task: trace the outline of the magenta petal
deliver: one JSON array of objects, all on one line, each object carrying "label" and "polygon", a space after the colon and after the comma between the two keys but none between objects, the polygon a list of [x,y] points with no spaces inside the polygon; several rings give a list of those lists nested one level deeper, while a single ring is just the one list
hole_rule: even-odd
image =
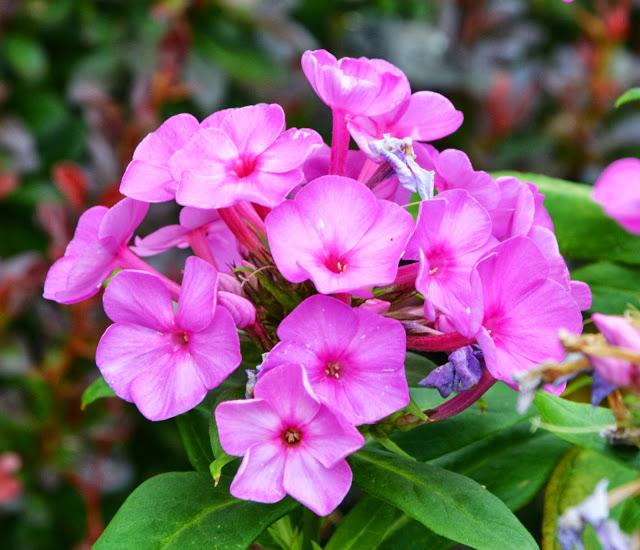
[{"label": "magenta petal", "polygon": [[177,324],[184,330],[195,332],[203,330],[211,323],[216,306],[216,298],[218,282],[218,275],[216,269],[209,263],[195,256],[190,256],[185,263],[185,267],[176,317]]},{"label": "magenta petal", "polygon": [[280,436],[282,422],[280,418],[266,401],[259,399],[226,401],[218,405],[215,411],[216,422],[221,445],[225,452],[231,455],[238,456],[244,455],[252,445],[275,440]]},{"label": "magenta petal", "polygon": [[318,133],[313,130],[302,128],[304,129],[291,128],[280,134],[277,138],[260,156],[260,170],[265,172],[276,173],[284,173],[299,168],[305,160],[315,149],[323,144],[322,139]]},{"label": "magenta petal", "polygon": [[596,182],[592,198],[601,205],[607,215],[613,218],[626,229],[633,233],[640,234],[640,159],[632,158],[624,158],[611,163],[603,172]]},{"label": "magenta petal", "polygon": [[277,330],[278,337],[285,342],[292,341],[309,344],[307,349],[320,351],[329,348],[347,348],[357,331],[357,317],[351,307],[337,299],[321,295],[315,295],[306,299],[281,322]]},{"label": "magenta petal", "polygon": [[99,232],[99,236],[100,240],[106,240],[117,245],[126,245],[148,212],[149,204],[128,198],[124,198],[108,210],[104,216],[100,225]]},{"label": "magenta petal", "polygon": [[432,141],[446,136],[456,131],[461,125],[463,121],[463,114],[455,108],[451,102],[443,95],[429,91],[423,91],[412,94],[408,106],[398,121],[394,124],[393,135],[400,138],[409,137],[417,141]]},{"label": "magenta petal", "polygon": [[177,183],[170,173],[168,165],[170,157],[180,148],[199,127],[198,121],[190,114],[180,114],[167,119],[156,131],[151,133],[144,138],[135,150],[132,161],[127,168],[121,183],[120,190],[123,194],[138,200],[149,202],[162,202],[174,199]]},{"label": "magenta petal", "polygon": [[208,327],[198,332],[191,333],[189,337],[189,351],[198,367],[198,371],[204,385],[208,390],[216,387],[238,367],[242,359],[240,351],[240,342],[233,319],[227,310],[218,308]]},{"label": "magenta petal", "polygon": [[166,335],[153,329],[137,325],[115,324],[107,328],[100,340],[96,352],[96,363],[103,377],[119,397],[128,401],[132,401],[130,390],[131,382],[142,372],[155,369],[157,366],[170,351],[170,343]]},{"label": "magenta petal", "polygon": [[117,274],[110,282],[105,291],[103,299],[104,310],[111,320],[117,323],[123,323],[139,325],[160,331],[167,331],[172,329],[174,325],[173,305],[169,292],[162,281],[157,277],[146,272],[131,270],[126,270]]},{"label": "magenta petal", "polygon": [[283,476],[285,461],[285,453],[279,444],[274,442],[257,443],[248,449],[230,488],[231,494],[237,498],[247,500],[266,503],[273,503],[283,499],[286,493],[283,484]]},{"label": "magenta petal", "polygon": [[230,292],[218,290],[218,307],[224,308],[231,316],[236,327],[241,328],[245,328],[255,323],[256,317],[256,310],[253,304],[243,296]]},{"label": "magenta petal", "polygon": [[93,248],[89,248],[82,254],[74,258],[70,265],[62,268],[67,270],[66,288],[57,292],[56,299],[61,303],[74,303],[88,298],[97,294],[104,282],[118,265],[111,250],[107,249],[98,242]]},{"label": "magenta petal", "polygon": [[188,230],[177,224],[163,227],[155,231],[143,238],[136,237],[134,246],[130,249],[139,256],[151,256],[165,251],[174,247],[186,247]]},{"label": "magenta petal", "polygon": [[323,405],[311,422],[303,428],[303,437],[301,449],[310,454],[325,467],[330,467],[340,460],[355,452],[363,446],[365,441],[359,431],[342,416]]},{"label": "magenta petal", "polygon": [[191,230],[199,228],[221,220],[217,211],[212,209],[206,209],[191,207],[183,207],[181,210],[179,215],[180,225],[186,229]]},{"label": "magenta petal", "polygon": [[352,482],[352,472],[345,460],[340,460],[332,468],[327,468],[310,455],[304,452],[290,452],[287,457],[284,472],[283,484],[287,493],[320,516],[326,516],[336,509],[348,493]]},{"label": "magenta petal", "polygon": [[285,128],[285,115],[281,106],[277,104],[258,104],[234,109],[227,114],[221,122],[220,127],[236,145],[240,153],[256,156],[260,155],[272,144]]},{"label": "magenta petal", "polygon": [[133,401],[144,416],[150,420],[156,421],[163,420],[179,415],[197,406],[205,397],[207,390],[203,384],[199,375],[197,366],[189,355],[180,350],[161,355],[153,367],[143,371],[134,378],[130,386],[130,394]]},{"label": "magenta petal", "polygon": [[592,305],[592,293],[590,288],[588,284],[580,281],[570,281],[570,291],[572,296],[578,305],[581,311],[584,311],[590,309]]},{"label": "magenta petal", "polygon": [[274,409],[280,417],[294,423],[306,424],[315,416],[321,406],[310,385],[306,374],[301,366],[292,364],[286,364],[274,368],[261,377],[254,388],[254,394],[256,398],[266,400]]}]

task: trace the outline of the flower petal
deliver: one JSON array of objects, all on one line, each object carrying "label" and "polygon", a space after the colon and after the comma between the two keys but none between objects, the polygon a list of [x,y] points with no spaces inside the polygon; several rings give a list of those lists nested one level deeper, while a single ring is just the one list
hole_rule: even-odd
[{"label": "flower petal", "polygon": [[189,256],[185,263],[185,267],[176,317],[178,326],[187,331],[194,332],[202,331],[210,325],[215,311],[218,280],[217,270],[209,263],[196,256]]},{"label": "flower petal", "polygon": [[281,419],[267,402],[261,399],[249,399],[247,400],[225,401],[218,405],[215,411],[216,422],[218,429],[221,446],[229,455],[243,456],[252,445],[275,440],[279,437],[282,425]]},{"label": "flower petal", "polygon": [[239,469],[230,487],[231,494],[237,498],[247,500],[266,503],[273,503],[282,499],[286,494],[283,485],[283,476],[285,460],[285,455],[279,444],[270,442],[257,444],[249,448],[246,453]]},{"label": "flower petal", "polygon": [[283,484],[287,493],[320,516],[326,516],[335,510],[348,493],[352,482],[352,472],[345,460],[339,460],[332,468],[327,468],[307,453],[301,452],[290,452],[287,458],[284,470]]},{"label": "flower petal", "polygon": [[111,320],[117,323],[135,324],[163,332],[173,329],[174,324],[173,306],[169,292],[162,281],[157,277],[149,273],[132,270],[126,270],[117,274],[110,282],[105,291],[103,300],[104,310]]}]

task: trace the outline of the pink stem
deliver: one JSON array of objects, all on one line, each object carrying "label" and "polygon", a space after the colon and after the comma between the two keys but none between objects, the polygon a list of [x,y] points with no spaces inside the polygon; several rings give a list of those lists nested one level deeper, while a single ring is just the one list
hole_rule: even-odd
[{"label": "pink stem", "polygon": [[329,174],[344,175],[346,159],[349,147],[350,135],[348,130],[344,113],[338,110],[333,110],[332,141],[330,161],[330,167]]},{"label": "pink stem", "polygon": [[433,335],[407,335],[407,349],[419,351],[435,352],[440,351],[444,352],[453,351],[461,347],[475,343],[475,339],[470,339],[456,332]]},{"label": "pink stem", "polygon": [[347,305],[351,305],[351,295],[348,293],[335,293],[337,294],[333,294],[333,297],[347,304]]},{"label": "pink stem", "polygon": [[460,392],[452,398],[435,408],[426,412],[429,422],[439,421],[456,415],[464,411],[476,402],[494,385],[496,381],[486,369],[483,371],[480,379],[474,388]]},{"label": "pink stem", "polygon": [[120,264],[123,269],[133,269],[145,271],[154,275],[163,281],[169,291],[175,300],[179,297],[181,289],[180,285],[170,279],[143,260],[127,247],[122,247],[118,255],[120,260]]},{"label": "pink stem", "polygon": [[394,289],[401,290],[415,290],[415,283],[420,266],[418,262],[417,262],[399,266],[396,278],[393,284]]},{"label": "pink stem", "polygon": [[188,237],[189,244],[193,252],[198,256],[213,265],[217,270],[218,267],[210,247],[209,242],[206,236],[206,230],[202,228],[191,231]]},{"label": "pink stem", "polygon": [[265,257],[265,249],[260,239],[254,230],[261,231],[264,227],[263,222],[255,212],[255,210],[251,211],[247,208],[243,208],[243,205],[240,203],[231,207],[223,208],[218,210],[219,215],[241,244],[251,253],[259,257]]},{"label": "pink stem", "polygon": [[363,164],[357,179],[363,183],[367,183],[373,174],[378,170],[379,164],[372,160],[367,157]]}]

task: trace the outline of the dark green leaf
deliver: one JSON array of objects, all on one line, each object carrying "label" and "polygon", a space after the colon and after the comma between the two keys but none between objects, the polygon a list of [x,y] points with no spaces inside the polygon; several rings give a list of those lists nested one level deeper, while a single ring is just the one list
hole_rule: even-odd
[{"label": "dark green leaf", "polygon": [[626,232],[614,221],[605,215],[600,206],[591,200],[591,188],[585,185],[531,173],[505,172],[497,175],[512,175],[536,185],[545,197],[544,204],[553,219],[561,252],[567,259],[584,260],[605,260],[636,265],[640,264],[640,238]]},{"label": "dark green leaf", "polygon": [[520,425],[497,435],[483,440],[432,461],[431,463],[472,478],[498,497],[512,510],[517,510],[523,507],[541,490],[556,464],[569,447],[568,443],[546,432],[531,433],[529,423],[525,421]]},{"label": "dark green leaf", "polygon": [[607,262],[597,262],[572,271],[572,278],[587,283],[591,288],[593,296],[593,302],[591,310],[608,314],[621,314],[631,306],[640,307],[640,269],[623,266]]},{"label": "dark green leaf", "polygon": [[197,472],[209,472],[209,466],[213,459],[213,454],[210,443],[209,436],[209,426],[212,414],[206,409],[198,407],[188,412],[176,417],[176,422],[188,459]]},{"label": "dark green leaf", "polygon": [[518,549],[537,548],[535,541],[504,503],[473,480],[435,466],[414,461],[381,451],[363,450],[350,458],[355,484],[369,494],[398,508],[439,535],[479,549],[503,549],[505,540]]},{"label": "dark green leaf", "polygon": [[637,88],[632,88],[623,93],[615,102],[615,107],[617,108],[627,103],[634,101],[640,101],[640,87],[635,87]]},{"label": "dark green leaf", "polygon": [[[550,549],[559,549],[556,539],[557,519],[568,507],[577,505],[592,493],[597,483],[602,479],[608,479],[610,483],[610,489],[630,481],[638,475],[632,470],[602,455],[586,449],[572,448],[555,469],[545,492],[544,514],[542,527],[543,537],[543,547]],[[595,550],[600,548],[593,535],[587,531],[585,535],[585,545],[588,550]],[[612,511],[611,516],[617,519],[624,513],[625,505],[615,507]]]},{"label": "dark green leaf", "polygon": [[85,408],[90,404],[97,400],[102,398],[113,397],[117,394],[113,391],[107,384],[103,377],[99,377],[83,392],[81,400],[81,409]]},{"label": "dark green leaf", "polygon": [[229,493],[229,479],[223,479],[218,487],[214,487],[210,476],[196,472],[174,472],[158,475],[143,483],[125,501],[94,546],[94,550],[113,550],[120,549],[153,550],[166,549],[183,550],[187,548],[226,550],[245,550],[261,532],[275,521],[295,508],[296,503],[288,498],[275,504],[268,505],[235,499]]},{"label": "dark green leaf", "polygon": [[[395,434],[393,438],[396,443],[412,456],[422,461],[428,461],[457,450],[487,437],[501,432],[522,421],[523,417],[516,412],[517,393],[503,384],[497,384],[487,392],[480,403],[476,404],[463,413],[449,419],[431,424],[424,424],[407,432]],[[423,390],[431,391],[433,395],[438,396],[437,390]]]},{"label": "dark green leaf", "polygon": [[47,67],[47,61],[45,53],[40,44],[32,38],[26,35],[18,34],[14,34],[3,37],[2,42],[2,51],[7,61],[18,75],[26,81],[33,82],[41,79],[45,74]]},{"label": "dark green leaf", "polygon": [[557,397],[546,392],[538,392],[534,401],[542,420],[540,427],[552,432],[559,437],[577,445],[605,453],[635,467],[640,467],[640,453],[634,448],[610,445],[601,434],[602,430],[615,426],[615,421],[611,410],[601,407],[593,407],[589,404],[577,403]]}]

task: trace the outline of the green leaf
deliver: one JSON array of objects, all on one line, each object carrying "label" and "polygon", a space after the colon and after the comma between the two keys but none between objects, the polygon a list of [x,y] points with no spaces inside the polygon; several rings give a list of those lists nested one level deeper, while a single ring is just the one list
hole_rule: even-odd
[{"label": "green leaf", "polygon": [[631,306],[640,307],[640,269],[623,266],[607,262],[597,262],[572,271],[572,278],[589,284],[593,295],[593,303],[590,310],[608,314],[621,314]]},{"label": "green leaf", "polygon": [[84,410],[89,405],[98,399],[116,396],[115,392],[111,389],[103,377],[99,377],[92,383],[87,388],[83,393],[81,399],[81,409]]},{"label": "green leaf", "polygon": [[[635,471],[599,454],[589,450],[577,448],[573,448],[566,455],[554,471],[545,492],[545,497],[542,529],[543,539],[543,548],[548,549],[560,549],[556,539],[557,521],[560,515],[569,507],[577,505],[592,493],[597,483],[602,479],[608,479],[610,483],[609,490],[634,479],[637,475]],[[585,536],[585,547],[589,550],[595,550],[600,548],[592,532],[586,531]],[[619,519],[628,505],[620,505],[613,509],[611,515],[614,519]],[[627,527],[638,528],[637,524],[627,518]]]},{"label": "green leaf", "polygon": [[[486,393],[481,402],[477,403],[461,414],[440,422],[424,424],[406,432],[394,434],[393,439],[397,444],[412,456],[421,461],[431,460],[501,432],[523,421],[524,417],[516,412],[517,393],[503,384],[497,384]],[[438,395],[437,390],[430,390],[434,396]]]},{"label": "green leaf", "polygon": [[12,34],[2,38],[2,51],[8,63],[20,77],[29,82],[34,82],[39,80],[45,75],[47,68],[47,61],[44,49],[39,43],[29,36],[20,34]]},{"label": "green leaf", "polygon": [[545,196],[544,204],[553,219],[561,252],[567,259],[582,260],[604,260],[635,265],[640,264],[640,238],[626,232],[614,221],[606,216],[599,205],[591,200],[591,187],[585,185],[531,173],[504,172],[494,175],[513,175],[524,181],[532,182]]},{"label": "green leaf", "polygon": [[470,445],[465,448],[432,461],[431,463],[471,478],[502,500],[512,510],[518,510],[530,502],[543,487],[550,475],[555,465],[561,458],[569,447],[568,443],[546,432],[531,433],[530,427],[527,422],[505,432]]},{"label": "green leaf", "polygon": [[230,463],[237,459],[238,457],[227,454],[223,452],[223,453],[217,456],[213,462],[209,466],[209,471],[214,481],[214,483],[217,487],[222,475],[222,471],[225,466]]},{"label": "green leaf", "polygon": [[420,522],[437,534],[478,549],[503,549],[506,540],[512,547],[522,549],[537,548],[535,541],[504,503],[471,479],[429,464],[424,464],[376,450],[363,450],[350,458],[355,484],[371,495],[400,509],[407,515]]},{"label": "green leaf", "polygon": [[209,466],[213,459],[213,454],[209,439],[209,428],[212,414],[205,408],[198,407],[175,418],[176,422],[188,459],[196,471],[203,472],[209,472]]},{"label": "green leaf", "polygon": [[623,105],[630,102],[635,101],[640,101],[640,87],[636,87],[630,89],[625,92],[617,99],[615,103],[615,107],[618,108]]},{"label": "green leaf", "polygon": [[418,382],[426,377],[431,371],[437,367],[435,363],[426,357],[417,353],[408,351],[406,355],[405,364],[405,369],[409,386],[416,386]]},{"label": "green leaf", "polygon": [[158,475],[146,481],[133,492],[118,511],[94,546],[94,550],[126,550],[134,548],[138,550],[183,550],[187,548],[203,548],[221,550],[245,550],[263,530],[296,507],[296,503],[288,498],[275,504],[267,505],[236,499],[229,494],[229,480],[225,478],[218,487],[214,487],[209,475],[196,472],[172,472]]},{"label": "green leaf", "polygon": [[566,441],[604,453],[634,467],[640,467],[640,454],[637,449],[628,447],[610,445],[604,437],[600,435],[602,430],[615,425],[615,420],[611,410],[601,407],[593,407],[589,404],[577,403],[552,395],[546,392],[538,392],[534,401],[542,420],[540,427],[553,433]]}]

